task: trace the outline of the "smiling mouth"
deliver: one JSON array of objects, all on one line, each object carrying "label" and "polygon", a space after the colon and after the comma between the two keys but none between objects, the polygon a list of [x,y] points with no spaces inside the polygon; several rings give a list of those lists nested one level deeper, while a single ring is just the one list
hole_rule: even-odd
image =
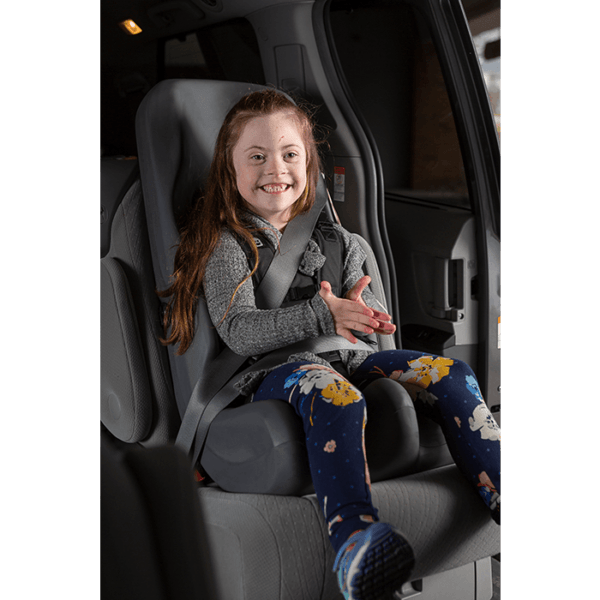
[{"label": "smiling mouth", "polygon": [[267,184],[269,185],[260,186],[262,190],[268,193],[280,193],[285,191],[291,187],[289,184]]}]

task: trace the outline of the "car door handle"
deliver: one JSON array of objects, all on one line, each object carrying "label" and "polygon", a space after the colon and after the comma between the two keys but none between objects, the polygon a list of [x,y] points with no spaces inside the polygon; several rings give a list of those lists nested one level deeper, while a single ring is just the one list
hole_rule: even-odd
[{"label": "car door handle", "polygon": [[464,319],[464,259],[451,259],[435,257],[434,262],[433,303],[430,309],[430,314],[437,318],[457,322]]}]

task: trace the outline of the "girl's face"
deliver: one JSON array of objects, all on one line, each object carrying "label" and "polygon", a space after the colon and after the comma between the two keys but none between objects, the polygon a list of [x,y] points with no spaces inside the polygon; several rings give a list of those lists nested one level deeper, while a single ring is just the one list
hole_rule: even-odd
[{"label": "girl's face", "polygon": [[271,115],[253,118],[244,127],[232,153],[237,185],[239,192],[252,208],[254,212],[267,220],[281,231],[289,221],[292,207],[304,192],[307,182],[307,153],[300,130],[294,118],[286,113],[276,113]]}]

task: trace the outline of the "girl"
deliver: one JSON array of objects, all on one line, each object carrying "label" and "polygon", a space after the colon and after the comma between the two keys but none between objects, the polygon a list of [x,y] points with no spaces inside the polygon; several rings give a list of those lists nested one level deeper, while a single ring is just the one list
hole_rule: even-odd
[{"label": "girl", "polygon": [[[329,239],[337,240],[334,249],[323,242],[323,233],[315,232],[308,244],[292,287],[300,281],[305,299],[290,295],[279,309],[258,310],[253,289],[260,262],[259,249],[276,252],[282,232],[292,219],[312,208],[320,169],[312,122],[306,113],[275,90],[247,94],[229,112],[218,135],[215,152],[203,197],[196,204],[183,232],[176,256],[173,284],[159,295],[170,298],[164,322],[171,333],[164,343],[179,344],[178,354],[184,354],[193,340],[196,294],[203,291],[211,318],[222,340],[237,354],[256,357],[302,340],[337,334],[349,340],[348,349],[340,350],[333,365],[310,351],[290,356],[287,362],[267,372],[253,372],[237,384],[242,394],[254,394],[253,402],[276,397],[291,403],[303,423],[311,472],[317,496],[327,522],[331,544],[337,554],[334,567],[341,592],[347,600],[389,597],[407,580],[415,562],[410,544],[391,525],[379,522],[377,510],[371,502],[369,474],[364,447],[366,411],[362,388],[378,377],[390,377],[408,389],[417,409],[441,424],[456,464],[479,492],[497,521],[499,517],[499,429],[485,404],[471,369],[461,361],[405,350],[378,352],[353,347],[359,337],[375,333],[390,335],[396,327],[368,287],[370,280],[361,270],[366,256],[352,236],[338,225],[329,225]],[[324,272],[333,281],[321,281]]]}]

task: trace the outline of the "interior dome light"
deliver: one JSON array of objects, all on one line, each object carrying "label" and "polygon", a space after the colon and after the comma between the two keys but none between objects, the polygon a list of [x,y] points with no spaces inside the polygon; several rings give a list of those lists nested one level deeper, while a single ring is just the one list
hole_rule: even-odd
[{"label": "interior dome light", "polygon": [[125,32],[129,34],[134,35],[141,33],[142,29],[131,19],[127,19],[119,23],[119,25]]}]

